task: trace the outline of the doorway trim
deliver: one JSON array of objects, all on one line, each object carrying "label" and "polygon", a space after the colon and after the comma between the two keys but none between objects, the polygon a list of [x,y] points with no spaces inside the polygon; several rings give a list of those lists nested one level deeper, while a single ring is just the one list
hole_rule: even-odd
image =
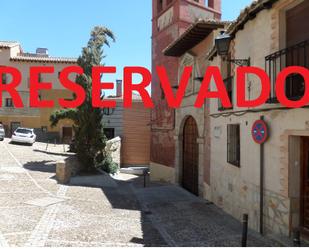
[{"label": "doorway trim", "polygon": [[[182,116],[180,121],[177,125],[177,121],[179,121],[180,117],[176,119],[176,126],[174,139],[175,141],[175,183],[181,186],[182,182],[183,160],[183,134],[185,122],[190,115],[195,121],[197,125],[198,133],[197,143],[198,145],[198,190],[199,196],[203,196],[204,192],[204,115],[199,116],[194,112],[188,111],[188,113]],[[203,122],[197,122],[197,120],[203,120]]]}]

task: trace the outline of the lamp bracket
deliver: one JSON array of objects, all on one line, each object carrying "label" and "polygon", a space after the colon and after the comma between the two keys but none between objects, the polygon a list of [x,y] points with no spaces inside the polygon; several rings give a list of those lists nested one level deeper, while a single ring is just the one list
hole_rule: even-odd
[{"label": "lamp bracket", "polygon": [[250,58],[246,59],[225,59],[225,61],[231,62],[239,66],[250,66]]}]

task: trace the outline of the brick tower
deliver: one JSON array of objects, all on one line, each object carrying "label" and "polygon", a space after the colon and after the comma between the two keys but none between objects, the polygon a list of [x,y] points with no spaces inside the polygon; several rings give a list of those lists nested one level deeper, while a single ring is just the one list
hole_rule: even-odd
[{"label": "brick tower", "polygon": [[172,84],[176,85],[178,80],[178,59],[174,57],[168,57],[164,55],[162,51],[171,43],[176,39],[187,29],[189,25],[200,19],[221,19],[221,0],[209,0],[205,2],[205,0],[152,0],[152,70],[153,74],[152,85],[152,97],[156,107],[152,111],[151,134],[151,169],[154,175],[156,170],[160,173],[169,171],[169,168],[174,168],[175,150],[174,131],[175,115],[175,111],[167,107],[167,104],[161,88],[160,83],[155,72],[155,67],[158,65],[165,66],[168,72],[169,78]]}]

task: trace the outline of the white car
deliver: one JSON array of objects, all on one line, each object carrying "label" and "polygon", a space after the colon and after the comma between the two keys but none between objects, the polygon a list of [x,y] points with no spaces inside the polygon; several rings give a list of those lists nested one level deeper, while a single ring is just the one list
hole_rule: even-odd
[{"label": "white car", "polygon": [[36,136],[33,129],[28,128],[24,128],[18,127],[14,132],[11,138],[11,142],[22,143],[32,144],[35,143],[36,139]]},{"label": "white car", "polygon": [[2,124],[0,124],[0,140],[3,141],[5,137],[5,132],[4,128]]}]

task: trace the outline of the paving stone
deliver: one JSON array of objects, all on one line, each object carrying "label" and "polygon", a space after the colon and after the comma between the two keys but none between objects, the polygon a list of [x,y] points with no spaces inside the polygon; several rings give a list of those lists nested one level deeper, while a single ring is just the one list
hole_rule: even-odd
[{"label": "paving stone", "polygon": [[[38,247],[49,246],[101,247],[106,246],[234,246],[240,246],[241,224],[218,208],[194,196],[178,187],[156,183],[148,183],[148,188],[143,188],[143,179],[118,176],[114,179],[108,176],[77,177],[68,185],[58,185],[54,178],[55,174],[55,161],[63,160],[72,155],[64,152],[61,145],[49,145],[47,152],[45,143],[35,143],[33,147],[9,144],[7,139],[0,146],[0,246],[34,246]],[[270,241],[257,235],[250,230],[248,245],[272,245]],[[9,155],[7,149],[14,155],[15,159]]]},{"label": "paving stone", "polygon": [[55,198],[51,197],[46,197],[42,198],[30,200],[24,203],[26,204],[35,206],[44,207],[45,207],[65,201],[64,199]]}]

